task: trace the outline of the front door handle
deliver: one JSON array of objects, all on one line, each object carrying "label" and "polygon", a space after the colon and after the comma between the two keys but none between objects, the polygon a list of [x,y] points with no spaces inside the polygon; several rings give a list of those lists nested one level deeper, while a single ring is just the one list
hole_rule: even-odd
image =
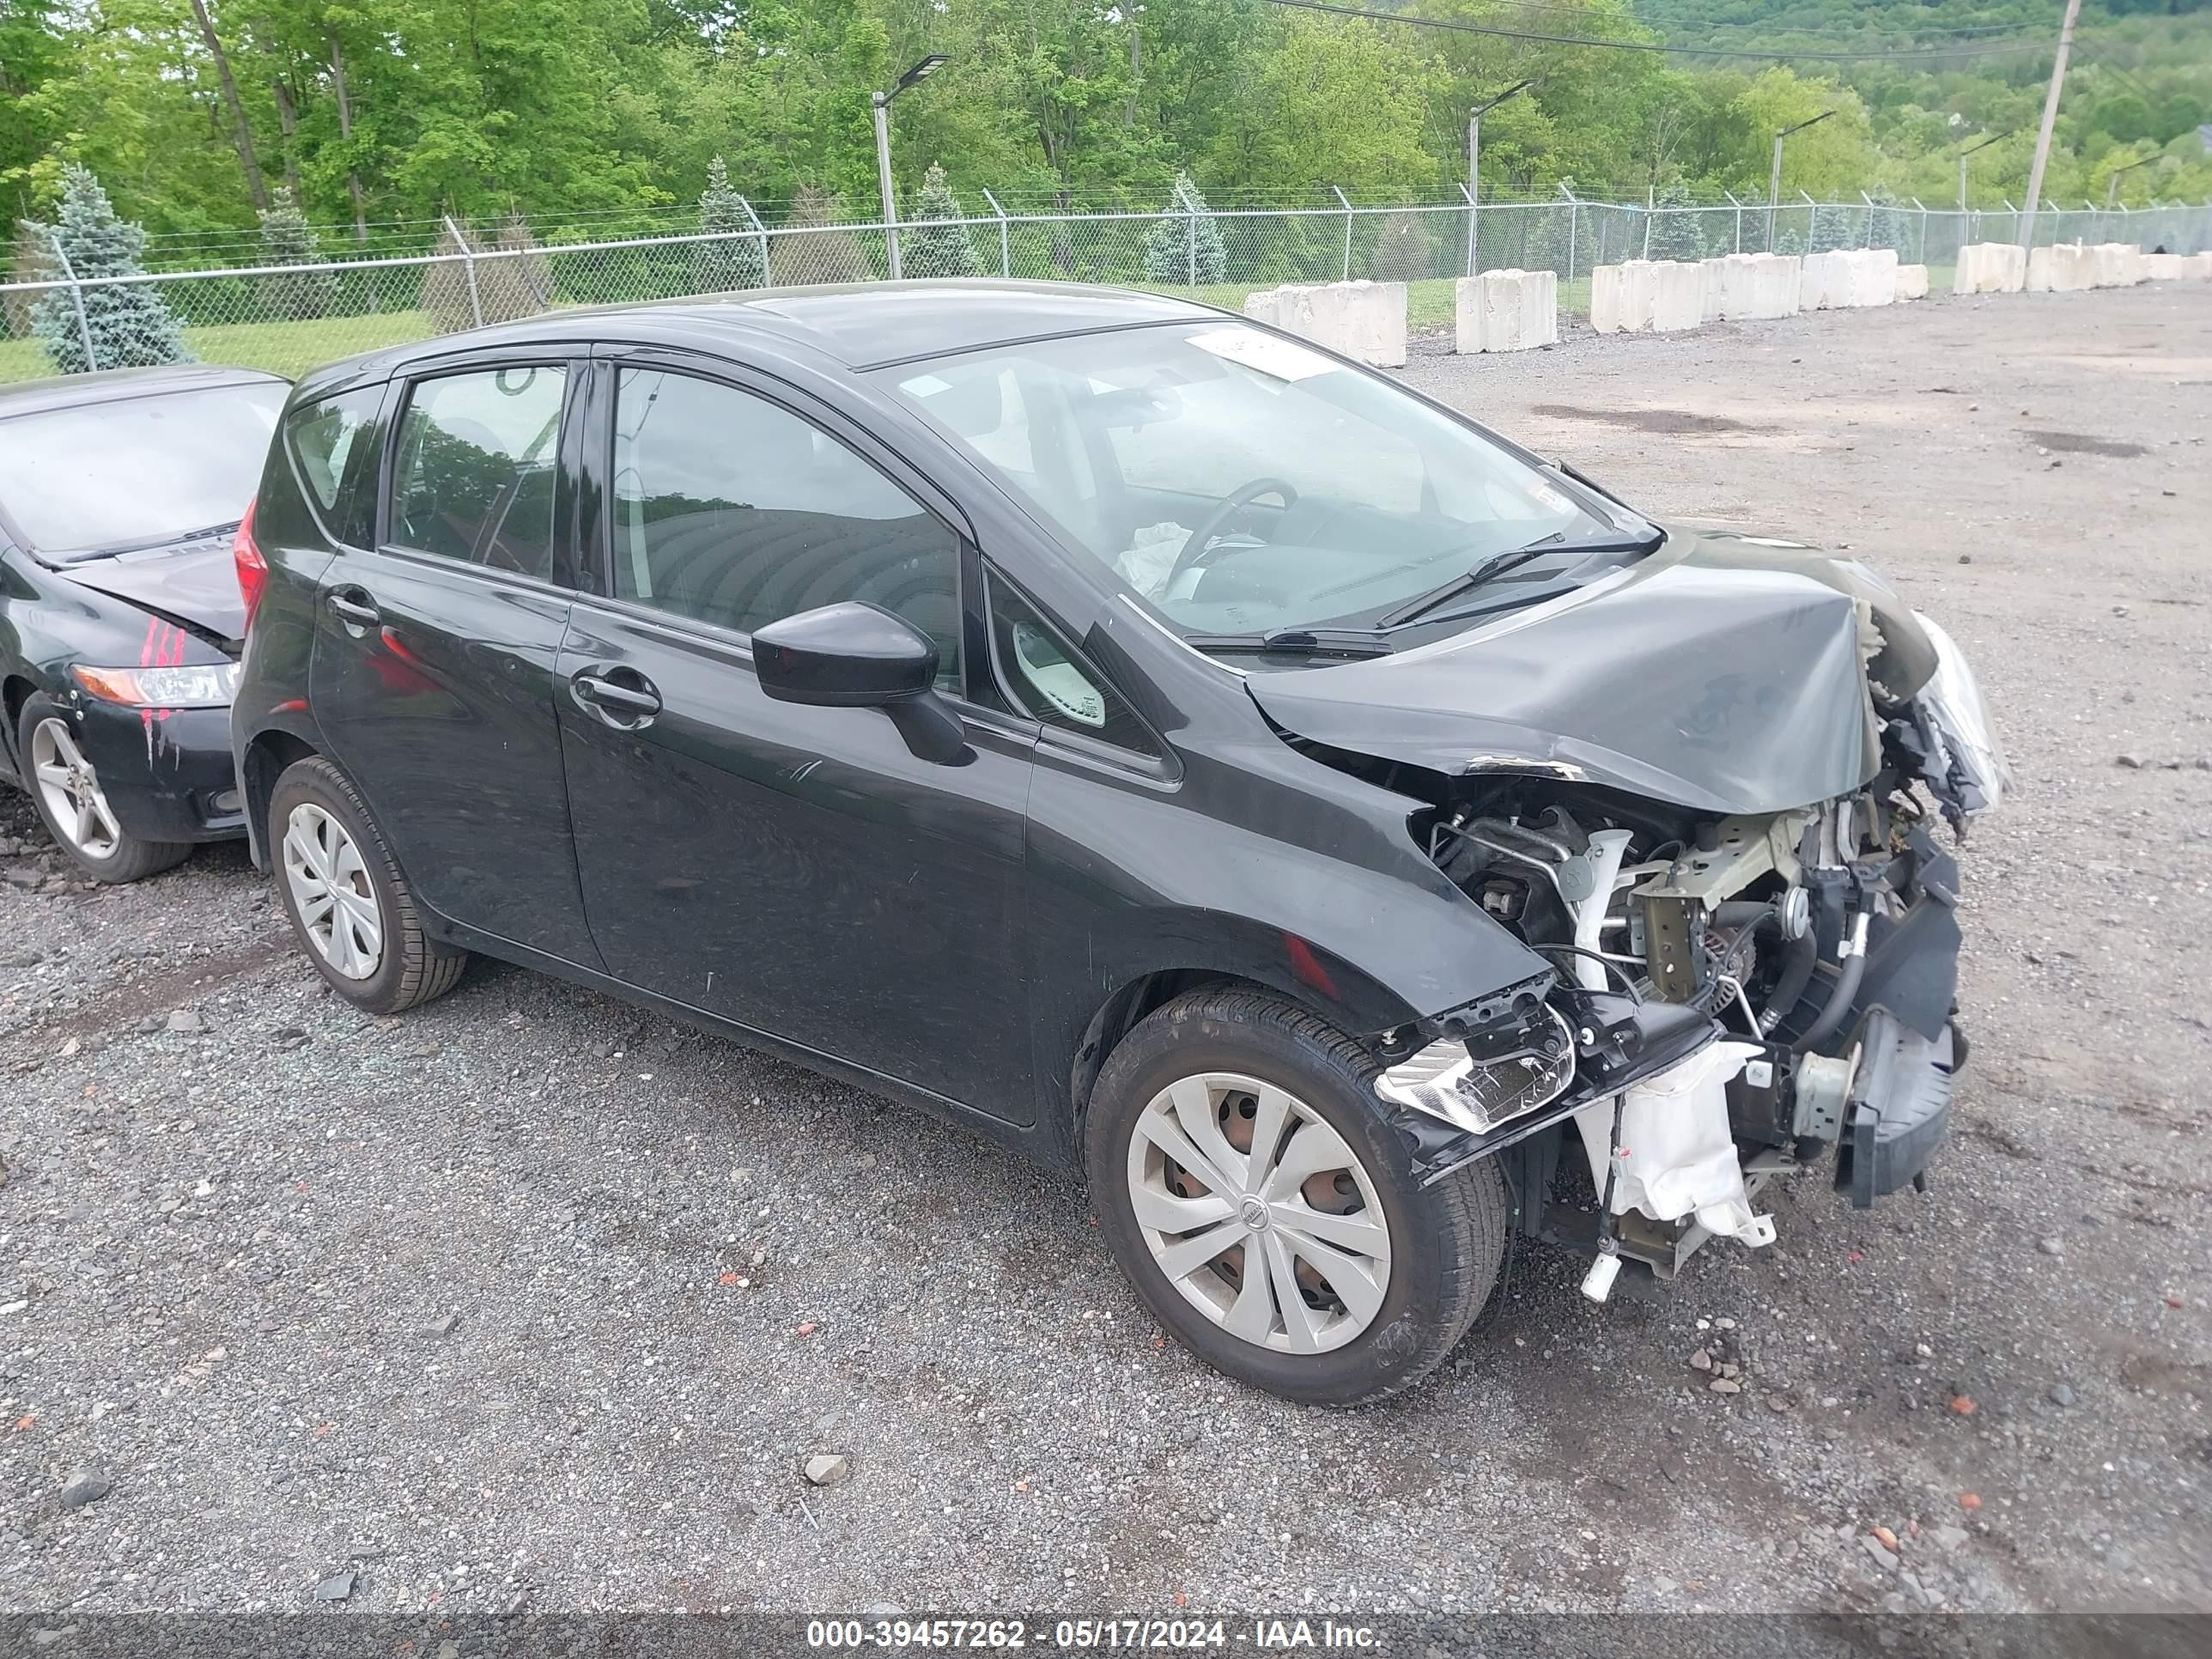
[{"label": "front door handle", "polygon": [[582,671],[570,679],[572,694],[580,705],[607,723],[623,729],[637,730],[650,723],[663,708],[661,696],[650,681],[632,669],[615,668],[604,671]]},{"label": "front door handle", "polygon": [[360,638],[380,623],[380,613],[362,589],[353,587],[333,591],[327,597],[328,606],[353,637]]}]

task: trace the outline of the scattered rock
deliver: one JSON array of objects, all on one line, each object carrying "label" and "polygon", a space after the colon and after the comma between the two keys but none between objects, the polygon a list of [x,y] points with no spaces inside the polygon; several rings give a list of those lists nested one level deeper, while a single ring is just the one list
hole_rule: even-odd
[{"label": "scattered rock", "polygon": [[1881,1542],[1885,1548],[1895,1553],[1899,1547],[1899,1541],[1893,1531],[1886,1526],[1876,1525],[1870,1529],[1872,1535]]},{"label": "scattered rock", "polygon": [[328,1603],[334,1603],[344,1601],[351,1595],[356,1580],[356,1573],[349,1569],[331,1575],[317,1584],[314,1594],[317,1600]]},{"label": "scattered rock", "polygon": [[830,1486],[844,1481],[850,1474],[849,1460],[845,1455],[817,1454],[808,1458],[804,1467],[804,1476],[809,1483],[817,1486]]},{"label": "scattered rock", "polygon": [[172,1033],[196,1034],[204,1032],[208,1030],[207,1023],[197,1012],[185,1007],[172,1011],[165,1023],[165,1029]]},{"label": "scattered rock", "polygon": [[1972,556],[1968,553],[1960,553],[1957,558],[1957,562],[1962,565],[1970,565],[1972,562]]},{"label": "scattered rock", "polygon": [[1715,1361],[1707,1349],[1700,1347],[1690,1356],[1688,1362],[1691,1368],[1700,1372],[1712,1371]]},{"label": "scattered rock", "polygon": [[[2148,763],[2141,756],[2130,752],[2123,752],[2116,757],[2117,764],[2123,768],[2131,769],[2144,769]],[[2057,1254],[2056,1248],[2051,1248],[2046,1253]],[[2045,1244],[2053,1244],[2054,1241],[2045,1241]]]},{"label": "scattered rock", "polygon": [[458,1326],[458,1315],[451,1312],[421,1327],[421,1334],[426,1336],[443,1336],[450,1334]]},{"label": "scattered rock", "polygon": [[1741,1383],[1733,1379],[1723,1376],[1715,1378],[1707,1384],[1711,1392],[1724,1395],[1735,1395],[1741,1391]]},{"label": "scattered rock", "polygon": [[1952,1524],[1945,1524],[1934,1527],[1929,1534],[1935,1547],[1946,1553],[1951,1553],[1961,1547],[1968,1541],[1969,1534],[1965,1528]]},{"label": "scattered rock", "polygon": [[2063,1407],[2071,1407],[2075,1402],[2075,1395],[2069,1386],[2062,1382],[2054,1383],[2048,1391],[2048,1397],[2052,1404]]},{"label": "scattered rock", "polygon": [[1873,1535],[1866,1535],[1859,1540],[1875,1564],[1887,1571],[1896,1571],[1901,1565],[1899,1557],[1886,1547]]},{"label": "scattered rock", "polygon": [[113,1490],[113,1482],[103,1477],[87,1474],[77,1474],[63,1488],[59,1496],[60,1508],[66,1512],[77,1510],[109,1495]]},{"label": "scattered rock", "polygon": [[2063,1241],[2054,1236],[2048,1236],[2039,1239],[2037,1248],[2043,1255],[2057,1256],[2063,1254]]}]

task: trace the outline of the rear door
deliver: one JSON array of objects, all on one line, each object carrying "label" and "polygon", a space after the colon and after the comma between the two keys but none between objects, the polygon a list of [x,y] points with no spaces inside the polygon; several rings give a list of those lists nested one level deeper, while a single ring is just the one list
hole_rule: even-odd
[{"label": "rear door", "polygon": [[416,891],[437,912],[467,927],[556,957],[598,968],[577,880],[553,692],[556,660],[574,596],[574,465],[585,364],[543,348],[450,362],[396,387],[374,550],[345,552],[320,579],[310,699],[333,757],[359,787]]},{"label": "rear door", "polygon": [[[608,970],[644,988],[1020,1123],[1030,1121],[1034,1102],[1022,963],[1024,820],[1036,726],[965,703],[967,672],[981,632],[962,603],[974,558],[945,502],[865,434],[788,390],[685,358],[630,356],[599,367],[606,421],[591,442],[590,465],[607,479],[603,596],[580,599],[562,660],[559,707],[586,909]],[[749,635],[767,622],[848,599],[879,604],[909,619],[939,645],[941,690],[963,714],[972,758],[954,767],[918,760],[880,709],[805,708],[769,700],[753,673]]]}]

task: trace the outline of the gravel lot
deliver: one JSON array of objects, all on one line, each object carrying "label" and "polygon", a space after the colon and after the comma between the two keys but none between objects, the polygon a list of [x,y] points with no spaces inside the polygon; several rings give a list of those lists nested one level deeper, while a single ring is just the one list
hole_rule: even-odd
[{"label": "gravel lot", "polygon": [[[297,1609],[350,1568],[352,1607],[1176,1609],[2106,1608],[2212,1608],[2212,1252],[2204,1112],[2212,803],[2212,289],[2160,289],[1928,303],[1470,361],[1423,349],[1407,377],[1677,519],[1770,529],[1863,552],[1954,631],[1978,665],[2020,776],[2018,796],[1969,848],[1968,1074],[1932,1193],[1857,1214],[1815,1180],[1779,1194],[1773,1249],[1712,1249],[1668,1297],[1595,1310],[1577,1297],[1578,1256],[1525,1252],[1496,1317],[1409,1398],[1357,1414],[1296,1409],[1225,1384],[1162,1340],[1107,1259],[1079,1188],[870,1097],[540,976],[480,963],[453,997],[398,1021],[364,1018],[320,990],[240,849],[216,848],[134,890],[69,884],[21,796],[0,807],[0,1604],[11,1607]],[[1718,1396],[1686,1363],[1701,1343],[1742,1365],[1743,1392]],[[849,1455],[849,1480],[809,1488],[799,1468],[817,1452]],[[113,1485],[79,1508],[62,1498],[79,1475]]]}]

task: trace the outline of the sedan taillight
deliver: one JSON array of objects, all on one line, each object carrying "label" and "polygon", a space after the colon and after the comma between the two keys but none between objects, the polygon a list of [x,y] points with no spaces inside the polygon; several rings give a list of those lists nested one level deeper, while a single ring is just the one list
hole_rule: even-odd
[{"label": "sedan taillight", "polygon": [[254,504],[250,501],[234,535],[233,552],[237,580],[246,611],[246,628],[249,630],[266,586],[269,574],[267,563],[252,534]]}]

